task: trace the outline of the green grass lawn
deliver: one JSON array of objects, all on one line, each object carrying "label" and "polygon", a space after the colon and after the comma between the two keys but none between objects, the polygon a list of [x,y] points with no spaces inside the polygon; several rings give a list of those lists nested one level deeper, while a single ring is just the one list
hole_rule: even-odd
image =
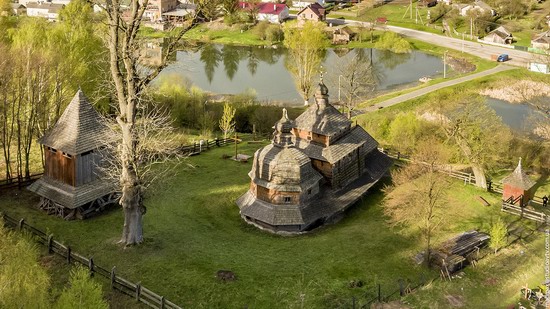
[{"label": "green grass lawn", "polygon": [[[413,264],[411,257],[421,250],[422,245],[417,234],[404,228],[389,228],[383,213],[382,201],[385,196],[376,189],[361,202],[350,210],[342,221],[306,235],[291,237],[276,236],[259,230],[243,222],[233,201],[247,189],[250,165],[221,159],[222,155],[232,153],[232,147],[224,147],[193,157],[174,168],[175,173],[151,189],[146,201],[148,211],[144,219],[145,244],[125,249],[116,244],[122,228],[123,218],[119,209],[114,209],[98,217],[83,221],[68,222],[52,217],[32,208],[37,199],[27,192],[5,195],[0,198],[0,210],[16,217],[25,217],[30,224],[53,233],[55,238],[69,244],[75,251],[88,256],[93,255],[96,263],[108,268],[116,265],[120,275],[135,282],[141,281],[143,285],[179,304],[188,307],[219,307],[230,308],[247,306],[258,308],[288,307],[325,308],[349,307],[353,296],[363,301],[365,293],[373,294],[375,284],[381,283],[383,295],[397,290],[399,278],[417,281],[422,272],[428,278],[436,276],[424,268]],[[456,182],[454,198],[449,203],[449,209],[461,214],[453,224],[448,224],[437,240],[445,239],[459,232],[475,228],[486,229],[491,218],[500,214],[497,207],[483,207],[475,200],[479,194],[494,202],[499,198]],[[235,271],[238,281],[223,283],[216,279],[215,272],[222,269]],[[259,145],[241,144],[239,152],[251,155]],[[367,284],[361,288],[351,288],[347,285],[353,280],[362,280]]]},{"label": "green grass lawn", "polygon": [[[407,11],[408,5],[398,4],[393,4],[389,3],[375,8],[369,9],[362,15],[358,17],[354,17],[346,15],[339,14],[339,11],[331,12],[328,17],[331,18],[336,18],[343,17],[347,19],[351,19],[363,21],[373,21],[380,17],[386,17],[388,20],[388,24],[407,28],[429,32],[439,34],[441,34],[441,30],[427,24],[427,18],[426,18],[428,9],[420,6],[418,8],[418,18],[416,18],[416,10],[414,9],[415,5],[413,5],[412,18],[411,17],[411,10]],[[442,26],[439,21],[439,26]]]},{"label": "green grass lawn", "polygon": [[[230,146],[190,158],[186,163],[178,166],[178,173],[151,190],[146,202],[148,210],[144,220],[145,243],[141,246],[124,249],[116,244],[122,228],[123,218],[118,209],[89,220],[68,222],[49,216],[31,208],[36,199],[25,192],[2,197],[0,209],[13,216],[26,218],[29,223],[41,229],[54,232],[55,238],[71,245],[74,251],[93,256],[96,263],[109,268],[115,264],[121,275],[130,280],[136,281],[177,303],[189,307],[243,307],[270,308],[277,304],[283,307],[313,307],[337,307],[364,293],[367,288],[349,289],[347,284],[352,280],[363,280],[370,287],[380,282],[384,293],[396,290],[398,278],[418,278],[423,269],[413,266],[405,252],[415,251],[416,239],[398,234],[387,227],[379,204],[383,194],[374,193],[352,210],[341,222],[308,235],[293,237],[274,236],[248,225],[241,220],[234,200],[247,189],[249,165],[221,159],[222,154],[233,152]],[[215,277],[215,272],[222,269],[234,270],[238,278],[237,282],[221,283]],[[251,154],[259,146],[243,145],[240,152]]]}]

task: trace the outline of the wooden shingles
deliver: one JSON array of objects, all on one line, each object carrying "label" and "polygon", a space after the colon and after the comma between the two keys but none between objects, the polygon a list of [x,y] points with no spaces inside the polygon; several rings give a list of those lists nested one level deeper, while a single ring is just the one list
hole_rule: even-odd
[{"label": "wooden shingles", "polygon": [[81,90],[78,91],[55,125],[40,141],[40,143],[57,150],[73,155],[81,154],[90,150],[97,149],[105,144],[108,128],[101,118],[99,114],[89,102]]}]

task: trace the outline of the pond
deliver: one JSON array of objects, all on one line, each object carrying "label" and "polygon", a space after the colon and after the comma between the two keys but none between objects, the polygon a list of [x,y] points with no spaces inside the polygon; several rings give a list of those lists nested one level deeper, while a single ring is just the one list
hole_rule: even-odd
[{"label": "pond", "polygon": [[[527,104],[527,102],[519,103],[510,103],[510,102],[489,97],[486,97],[486,102],[488,106],[495,110],[496,114],[502,118],[502,121],[514,131],[530,135],[534,135],[534,130],[542,124],[544,117],[531,105]],[[550,104],[550,98],[539,98],[540,102],[546,104]]]},{"label": "pond", "polygon": [[[286,50],[282,48],[267,48],[206,44],[192,50],[178,51],[175,61],[168,66],[160,75],[177,74],[202,89],[206,91],[218,94],[233,94],[242,93],[250,89],[254,89],[260,101],[269,102],[282,102],[292,105],[299,105],[303,102],[296,88],[292,77],[285,66]],[[372,61],[380,77],[378,85],[370,97],[392,90],[418,85],[420,77],[440,75],[443,68],[442,59],[436,56],[417,51],[406,54],[396,54],[386,50],[366,49],[328,49],[323,65],[327,79],[334,82],[326,84],[330,88],[333,100],[336,100],[338,83],[334,81],[338,79],[338,73],[331,72],[331,68],[351,59],[360,52],[364,57],[365,61]]]}]

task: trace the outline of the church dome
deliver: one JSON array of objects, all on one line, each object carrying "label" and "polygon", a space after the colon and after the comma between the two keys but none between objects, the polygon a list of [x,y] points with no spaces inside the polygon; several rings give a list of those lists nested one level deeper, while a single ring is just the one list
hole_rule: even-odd
[{"label": "church dome", "polygon": [[323,97],[328,96],[328,91],[329,93],[328,87],[324,84],[325,83],[321,80],[316,91],[316,96],[321,96]]},{"label": "church dome", "polygon": [[278,191],[300,192],[305,188],[311,187],[312,183],[318,182],[322,177],[318,172],[314,170],[309,157],[297,148],[291,147],[279,147],[272,144],[257,151],[255,155],[252,169],[249,175],[253,181],[257,184],[270,189],[274,189]]},{"label": "church dome", "polygon": [[300,185],[304,171],[311,167],[310,158],[298,149],[294,148],[284,148],[273,159],[270,164],[272,168],[270,180],[273,184],[282,185]]}]

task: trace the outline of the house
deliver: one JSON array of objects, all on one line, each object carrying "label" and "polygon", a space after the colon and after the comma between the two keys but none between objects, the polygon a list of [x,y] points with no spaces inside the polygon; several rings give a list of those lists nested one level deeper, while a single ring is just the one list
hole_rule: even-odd
[{"label": "house", "polygon": [[108,144],[109,129],[100,115],[89,102],[80,89],[73,98],[53,128],[38,141],[44,149],[44,175],[27,188],[41,197],[39,208],[48,212],[66,219],[84,218],[101,209],[116,200],[116,180],[105,179],[101,170],[98,166],[102,165],[105,151],[98,151]]},{"label": "house", "polygon": [[297,13],[297,17],[299,24],[303,24],[303,22],[308,21],[313,21],[318,22],[327,20],[326,19],[326,11],[323,6],[318,3],[313,3],[304,8],[300,11]]},{"label": "house", "polygon": [[341,27],[337,27],[333,32],[333,35],[332,40],[333,44],[346,44],[350,42],[355,34],[349,27],[345,26],[339,26]]},{"label": "house", "polygon": [[541,73],[546,74],[550,74],[550,64],[544,63],[534,62],[530,62],[529,65],[528,69],[533,72]]},{"label": "house", "polygon": [[508,44],[512,44],[513,42],[513,37],[511,33],[505,28],[503,26],[499,26],[499,27],[488,33],[482,40],[489,43]]},{"label": "house", "polygon": [[11,14],[13,14],[16,16],[26,15],[26,8],[24,5],[16,3],[11,3],[11,7],[12,11]]},{"label": "house", "polygon": [[490,13],[492,17],[493,16],[497,16],[497,12],[490,6],[484,2],[479,0],[475,0],[473,3],[465,5],[460,5],[456,7],[460,10],[459,11],[461,16],[467,16],[468,12],[471,10],[476,10],[480,12],[478,13]]},{"label": "house", "polygon": [[316,3],[322,6],[326,4],[326,0],[297,0],[292,2],[292,6],[293,8],[302,9],[312,4]]},{"label": "house", "polygon": [[534,37],[531,41],[532,48],[540,50],[550,50],[550,30],[547,31],[539,34]]},{"label": "house", "polygon": [[175,10],[178,5],[178,0],[148,0],[147,7],[144,13],[144,19],[154,22],[163,21],[163,13],[169,12]]},{"label": "house", "polygon": [[27,16],[32,17],[40,17],[45,18],[51,21],[56,21],[59,16],[59,12],[66,6],[63,4],[54,3],[41,1],[39,2],[30,2],[26,3],[27,12]]},{"label": "house", "polygon": [[241,217],[247,222],[259,228],[278,233],[289,234],[306,232],[340,217],[344,211],[361,198],[388,170],[392,163],[391,159],[377,149],[378,143],[361,127],[356,125],[329,103],[328,89],[321,80],[315,95],[315,103],[292,122],[283,108],[283,117],[276,123],[272,143],[256,151],[250,175],[250,188],[236,202],[240,209]]},{"label": "house", "polygon": [[289,9],[285,4],[269,3],[259,3],[257,7],[258,8],[257,21],[267,21],[271,23],[281,23],[289,17]]}]

